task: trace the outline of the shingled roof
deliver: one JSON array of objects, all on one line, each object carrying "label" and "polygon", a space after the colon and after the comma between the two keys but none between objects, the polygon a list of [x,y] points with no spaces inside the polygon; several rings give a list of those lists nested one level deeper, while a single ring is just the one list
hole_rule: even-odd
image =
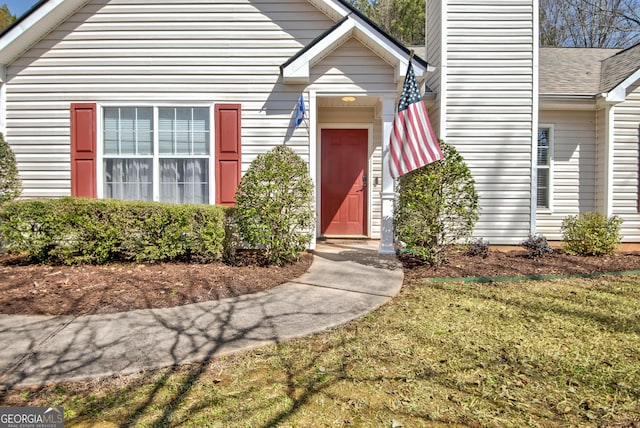
[{"label": "shingled roof", "polygon": [[638,70],[640,69],[640,43],[630,48],[618,52],[614,55],[604,60],[602,66],[602,75],[601,79],[600,92],[609,92]]},{"label": "shingled roof", "polygon": [[601,92],[601,74],[603,70],[602,62],[620,51],[619,49],[575,48],[540,48],[539,55],[539,95],[586,95],[593,96]]}]

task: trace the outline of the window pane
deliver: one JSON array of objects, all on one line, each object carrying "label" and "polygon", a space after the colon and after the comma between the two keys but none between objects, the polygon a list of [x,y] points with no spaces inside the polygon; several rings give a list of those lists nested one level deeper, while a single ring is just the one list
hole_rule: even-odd
[{"label": "window pane", "polygon": [[104,154],[118,154],[119,126],[119,108],[104,108]]},{"label": "window pane", "polygon": [[135,147],[135,108],[120,108],[119,128],[120,134],[119,138],[120,148],[119,154],[136,154]]},{"label": "window pane", "polygon": [[174,154],[190,154],[190,132],[179,132],[179,131],[175,133],[175,139]]},{"label": "window pane", "polygon": [[174,129],[175,109],[171,108],[160,108],[158,112],[159,116],[159,122],[158,126],[159,130],[159,153],[164,154],[171,154],[174,152],[173,145],[174,140],[173,137]]},{"label": "window pane", "polygon": [[152,149],[153,145],[153,108],[137,108],[136,128],[137,148],[137,154],[144,155],[149,155],[153,153]]},{"label": "window pane", "polygon": [[536,171],[538,172],[537,181],[537,208],[549,208],[549,170],[545,168],[540,168]]},{"label": "window pane", "polygon": [[160,153],[172,155],[180,154],[193,155],[204,155],[209,154],[209,136],[210,132],[209,127],[209,108],[194,108],[190,107],[172,108],[159,108],[159,127],[160,133],[159,137]]},{"label": "window pane", "polygon": [[549,140],[549,129],[538,129],[538,165],[549,165],[549,147],[550,149]]},{"label": "window pane", "polygon": [[209,108],[193,108],[193,154],[200,155],[204,155],[209,154]]},{"label": "window pane", "polygon": [[209,204],[208,159],[160,159],[160,200],[164,202],[183,203],[190,203]]},{"label": "window pane", "polygon": [[141,154],[143,155],[152,154],[153,140],[153,108],[119,107],[108,107],[104,109],[104,154]]},{"label": "window pane", "polygon": [[152,200],[152,159],[104,159],[105,182],[104,185],[105,193],[105,197],[112,198],[134,200]]}]

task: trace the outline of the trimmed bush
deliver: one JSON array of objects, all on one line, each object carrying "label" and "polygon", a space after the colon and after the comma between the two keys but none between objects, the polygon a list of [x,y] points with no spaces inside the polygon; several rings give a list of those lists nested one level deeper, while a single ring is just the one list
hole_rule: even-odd
[{"label": "trimmed bush", "polygon": [[15,156],[8,143],[4,139],[2,134],[0,132],[0,205],[19,196],[21,192],[21,183],[18,172]]},{"label": "trimmed bush", "polygon": [[396,239],[406,244],[406,250],[421,258],[423,262],[433,265],[440,265],[446,260],[448,252],[452,250],[455,244],[466,244],[479,217],[478,195],[475,190],[475,182],[461,155],[451,146],[441,142],[444,159],[413,171],[401,177],[398,182],[398,197],[396,204],[394,219],[394,231]]},{"label": "trimmed bush", "polygon": [[26,200],[7,202],[0,209],[0,233],[9,251],[26,253],[28,259],[38,262],[73,264],[100,264],[112,261],[159,262],[174,260],[208,262],[221,259],[224,253],[225,233],[225,220],[230,210],[224,207],[201,205],[183,205],[147,202],[101,199],[64,198],[60,199]]},{"label": "trimmed bush", "polygon": [[613,216],[607,219],[603,214],[592,212],[582,213],[577,216],[569,216],[564,219],[561,228],[564,243],[563,250],[567,253],[586,256],[599,256],[612,254],[621,240],[620,231],[620,227],[623,221],[617,216]]},{"label": "trimmed bush", "polygon": [[527,250],[527,256],[531,259],[542,257],[553,252],[553,250],[549,244],[546,238],[542,235],[529,235],[528,239],[524,240],[520,245]]},{"label": "trimmed bush", "polygon": [[254,160],[240,182],[236,195],[236,218],[238,233],[246,245],[263,251],[265,263],[282,265],[297,260],[300,252],[306,249],[311,241],[314,224],[313,202],[313,186],[306,163],[290,148],[282,145],[276,147],[267,153],[259,156]]}]

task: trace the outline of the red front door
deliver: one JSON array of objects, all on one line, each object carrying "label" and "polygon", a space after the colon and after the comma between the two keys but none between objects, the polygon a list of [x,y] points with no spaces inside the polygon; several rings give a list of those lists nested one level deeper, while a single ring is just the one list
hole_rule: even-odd
[{"label": "red front door", "polygon": [[368,130],[364,129],[323,129],[321,135],[321,235],[355,235],[362,236],[367,235],[366,223],[367,189]]}]

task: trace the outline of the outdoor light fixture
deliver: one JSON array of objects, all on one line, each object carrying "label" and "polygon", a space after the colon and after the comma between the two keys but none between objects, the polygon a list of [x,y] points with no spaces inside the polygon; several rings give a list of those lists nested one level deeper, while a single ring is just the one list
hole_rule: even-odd
[{"label": "outdoor light fixture", "polygon": [[344,96],[346,97],[342,97],[342,101],[346,102],[348,103],[353,102],[357,99],[355,97],[351,96]]}]

